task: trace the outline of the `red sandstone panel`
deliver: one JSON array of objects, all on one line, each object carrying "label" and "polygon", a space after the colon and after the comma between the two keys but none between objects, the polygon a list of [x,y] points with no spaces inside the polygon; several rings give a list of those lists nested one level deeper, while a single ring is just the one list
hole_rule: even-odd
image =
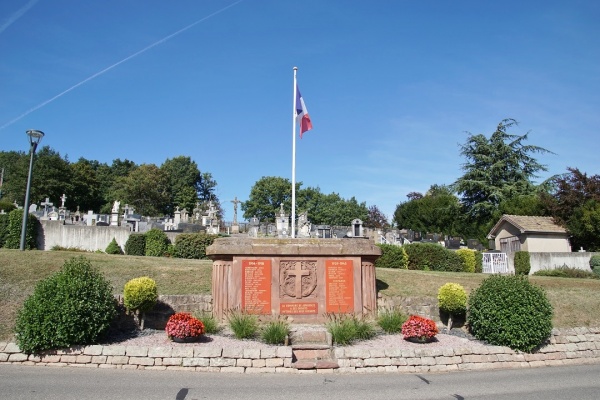
[{"label": "red sandstone panel", "polygon": [[242,260],[242,309],[252,313],[263,314],[271,314],[271,259],[264,259],[262,260]]},{"label": "red sandstone panel", "polygon": [[354,273],[352,260],[325,260],[326,308],[326,313],[350,313],[354,312],[354,284],[353,275]]},{"label": "red sandstone panel", "polygon": [[280,303],[280,314],[291,315],[314,314],[318,314],[318,303],[314,302],[306,303],[301,303],[296,302],[292,303]]}]

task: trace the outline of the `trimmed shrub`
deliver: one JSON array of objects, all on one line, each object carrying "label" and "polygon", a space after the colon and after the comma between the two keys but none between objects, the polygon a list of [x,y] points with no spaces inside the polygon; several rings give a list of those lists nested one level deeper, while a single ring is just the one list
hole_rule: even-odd
[{"label": "trimmed shrub", "polygon": [[389,244],[378,244],[376,245],[382,249],[382,255],[375,261],[375,267],[380,268],[393,268],[408,269],[408,256],[406,252],[403,247],[395,245]]},{"label": "trimmed shrub", "polygon": [[167,251],[170,242],[165,232],[157,228],[153,228],[145,233],[146,238],[145,251],[145,255],[148,256],[160,257],[164,256]]},{"label": "trimmed shrub", "polygon": [[119,255],[123,254],[123,252],[121,248],[118,244],[115,238],[114,237],[107,247],[105,251],[105,253],[110,254],[115,254]]},{"label": "trimmed shrub", "polygon": [[137,314],[139,323],[141,328],[144,329],[144,321],[143,314],[153,308],[157,302],[158,296],[157,286],[155,281],[148,277],[133,278],[124,285],[123,302],[126,309],[130,312],[134,312]]},{"label": "trimmed shrub", "polygon": [[590,259],[589,264],[592,269],[595,267],[600,267],[600,255],[596,254],[595,254],[590,257]]},{"label": "trimmed shrub", "polygon": [[402,246],[408,255],[409,262],[408,269],[415,270],[428,270],[454,272],[461,272],[463,269],[463,264],[461,258],[453,251],[447,249],[437,244],[431,243],[413,243]]},{"label": "trimmed shrub", "polygon": [[463,271],[465,272],[474,273],[476,270],[476,259],[475,250],[467,249],[459,249],[454,252],[460,257],[463,264]]},{"label": "trimmed shrub", "polygon": [[173,256],[177,258],[196,259],[206,259],[206,247],[212,244],[217,236],[204,233],[192,233],[190,234],[181,234],[176,237],[175,242],[175,247]]},{"label": "trimmed shrub", "polygon": [[530,254],[526,251],[515,251],[514,261],[515,271],[516,275],[528,275],[531,267],[530,262]]},{"label": "trimmed shrub", "polygon": [[475,254],[476,263],[475,268],[475,273],[482,273],[483,271],[483,253],[479,251],[476,251]]},{"label": "trimmed shrub", "polygon": [[165,332],[171,341],[174,338],[181,339],[196,338],[204,334],[205,330],[203,323],[191,315],[190,313],[181,312],[171,315],[165,327]]},{"label": "trimmed shrub", "polygon": [[[20,247],[21,232],[23,220],[23,210],[15,209],[9,213],[9,222],[5,238],[4,247],[11,249],[19,249]],[[26,231],[25,246],[26,249],[36,249],[38,219],[33,214],[29,214],[27,221]]]},{"label": "trimmed shrub", "polygon": [[41,281],[37,284],[32,295],[28,297],[18,314],[16,322],[16,339],[20,349],[26,353],[33,353],[45,350],[81,345],[94,344],[106,333],[116,312],[116,304],[110,283],[97,271],[93,269],[89,260],[81,257],[67,260],[60,271]]},{"label": "trimmed shrub", "polygon": [[416,339],[423,342],[428,341],[434,338],[438,331],[436,324],[433,320],[415,315],[411,315],[407,321],[402,325],[402,332],[404,339]]},{"label": "trimmed shrub", "polygon": [[553,269],[549,269],[539,270],[533,273],[533,275],[538,276],[558,277],[567,278],[592,279],[600,279],[600,276],[591,271],[584,270],[573,268],[564,265],[561,267]]},{"label": "trimmed shrub", "polygon": [[452,329],[453,319],[454,315],[460,315],[466,313],[467,299],[467,295],[465,289],[460,284],[452,283],[446,283],[438,289],[438,306],[440,310],[449,314],[448,323],[448,329]]},{"label": "trimmed shrub", "polygon": [[127,255],[140,256],[144,256],[146,251],[146,237],[144,234],[136,233],[132,233],[129,237],[125,245],[125,252]]},{"label": "trimmed shrub", "polygon": [[514,350],[529,352],[542,344],[549,337],[552,327],[552,307],[543,289],[531,284],[526,276],[518,275],[505,276],[499,275],[494,275],[485,279],[479,288],[473,291],[469,296],[467,322],[473,335],[478,339],[486,341],[492,345],[507,346]]},{"label": "trimmed shrub", "polygon": [[454,283],[446,283],[438,289],[438,307],[443,311],[452,314],[460,314],[466,312],[467,302],[467,294],[464,288],[460,284]]},{"label": "trimmed shrub", "polygon": [[400,332],[403,324],[408,318],[400,309],[395,308],[393,309],[387,309],[380,312],[377,319],[377,323],[382,330],[386,333],[390,334],[394,334]]}]

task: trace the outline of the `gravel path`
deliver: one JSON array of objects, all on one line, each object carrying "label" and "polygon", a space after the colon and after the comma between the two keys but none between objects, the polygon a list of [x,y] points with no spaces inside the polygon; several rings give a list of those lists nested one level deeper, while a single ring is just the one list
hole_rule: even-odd
[{"label": "gravel path", "polygon": [[[257,340],[243,339],[245,340],[236,339],[231,333],[227,331],[217,334],[204,335],[202,339],[194,343],[176,343],[170,340],[166,335],[164,331],[150,330],[146,330],[138,333],[136,337],[117,337],[104,344],[109,344],[123,346],[139,346],[158,347],[181,346],[211,346],[223,348],[255,348],[276,347]],[[453,329],[451,334],[443,333],[438,334],[435,341],[425,344],[414,343],[404,340],[401,334],[393,334],[389,335],[385,334],[379,335],[370,340],[357,342],[344,348],[362,349],[385,348],[421,348],[426,347],[430,348],[439,347],[471,347],[484,345],[482,343],[474,339],[461,330]]]}]

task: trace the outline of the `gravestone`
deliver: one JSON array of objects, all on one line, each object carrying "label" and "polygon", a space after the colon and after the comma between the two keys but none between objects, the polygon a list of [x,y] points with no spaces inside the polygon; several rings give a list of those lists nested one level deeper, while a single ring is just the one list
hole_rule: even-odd
[{"label": "gravestone", "polygon": [[114,201],[113,207],[111,213],[110,225],[113,226],[118,226],[119,224],[119,217],[120,201]]},{"label": "gravestone", "polygon": [[259,219],[255,216],[251,218],[249,223],[250,227],[248,234],[249,237],[256,238],[258,237],[259,228],[260,224]]},{"label": "gravestone", "polygon": [[353,219],[351,223],[351,235],[348,236],[355,237],[362,237],[364,236],[363,227],[363,221],[359,219]]},{"label": "gravestone", "polygon": [[277,236],[280,238],[284,238],[288,237],[289,229],[289,216],[285,212],[283,208],[283,202],[280,205],[280,211],[276,219],[276,224]]},{"label": "gravestone", "polygon": [[327,321],[327,314],[351,313],[376,315],[375,261],[381,254],[381,249],[369,240],[357,238],[339,239],[290,239],[231,237],[216,239],[206,250],[206,255],[213,260],[212,282],[213,304],[213,314],[222,321],[229,310],[244,310],[251,313],[276,317],[286,316],[299,323],[321,323]]}]

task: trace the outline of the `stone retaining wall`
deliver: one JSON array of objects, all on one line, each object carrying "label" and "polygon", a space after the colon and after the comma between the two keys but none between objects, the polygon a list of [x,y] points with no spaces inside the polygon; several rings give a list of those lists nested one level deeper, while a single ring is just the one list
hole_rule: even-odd
[{"label": "stone retaining wall", "polygon": [[299,370],[292,368],[293,350],[288,346],[266,346],[261,348],[245,349],[192,346],[155,347],[104,345],[83,346],[31,355],[23,354],[14,343],[0,343],[0,364],[12,364],[45,366],[164,370],[182,370],[204,372],[263,373],[370,373],[379,372],[412,373],[511,368],[524,368],[546,366],[600,363],[600,328],[554,329],[548,344],[532,354],[516,352],[506,347],[496,346],[474,345],[457,348],[436,348],[424,346],[420,349],[404,349],[392,348],[372,349],[334,348],[334,354],[340,369]]}]

